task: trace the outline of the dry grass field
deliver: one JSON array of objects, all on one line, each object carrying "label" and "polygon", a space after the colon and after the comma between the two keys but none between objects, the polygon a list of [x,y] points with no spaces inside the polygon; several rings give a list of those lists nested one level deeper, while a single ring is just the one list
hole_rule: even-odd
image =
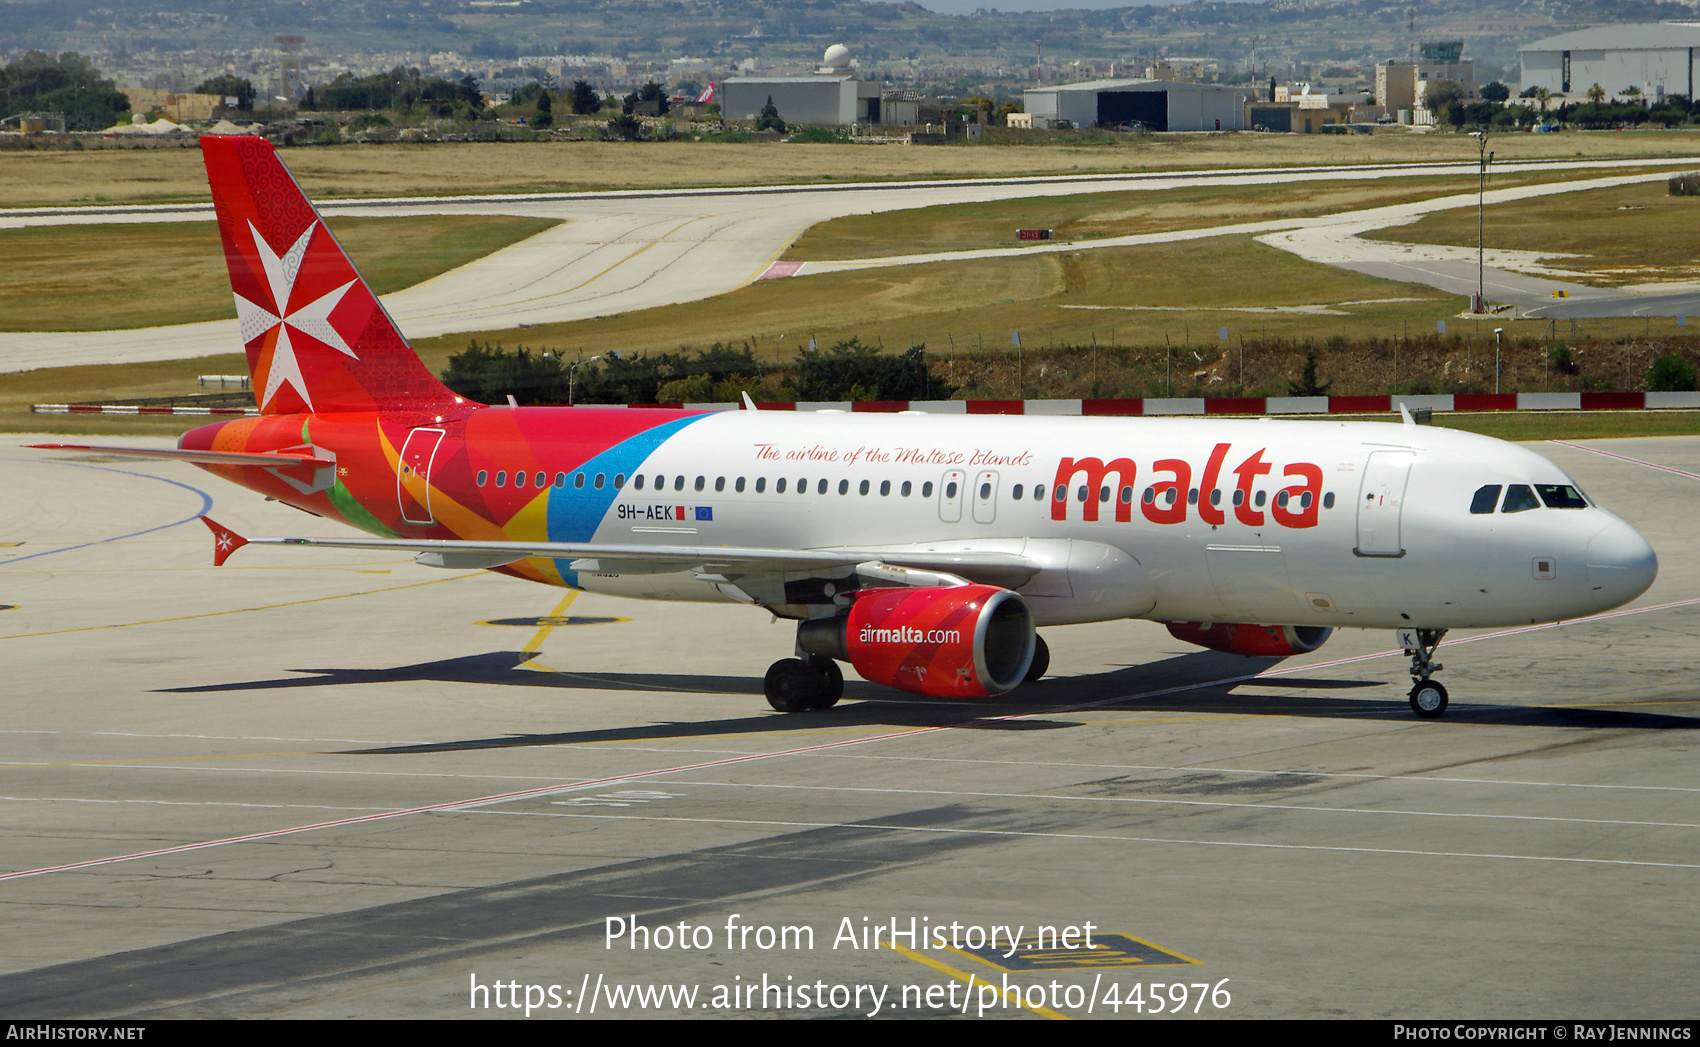
[{"label": "dry grass field", "polygon": [[[147,225],[73,225],[0,230],[0,304],[0,331],[67,331],[138,328],[234,316],[229,280],[215,223],[206,222]],[[412,218],[331,218],[326,221],[378,294],[399,290],[477,259],[554,225],[551,220],[503,216],[429,216]]]},{"label": "dry grass field", "polygon": [[[1475,178],[1408,177],[1363,181],[1304,182],[1272,185],[1190,187],[1182,189],[1031,198],[932,207],[849,216],[817,224],[804,233],[783,256],[790,260],[840,260],[942,251],[1014,246],[1017,228],[1049,228],[1058,240],[1073,241],[1255,221],[1315,216],[1476,191]],[[1497,186],[1575,179],[1576,172],[1553,172],[1496,179]]]},{"label": "dry grass field", "polygon": [[[115,442],[141,435],[175,435],[206,423],[209,419],[142,416],[37,415],[28,410],[31,403],[171,395],[194,391],[197,374],[240,372],[246,364],[240,355],[142,365],[52,369],[0,376],[0,432],[50,432]],[[1624,436],[1700,434],[1700,411],[1612,412],[1450,413],[1436,416],[1437,424],[1509,440],[1573,439]],[[1041,360],[1027,362],[1028,395],[1082,395],[1070,373],[1089,374],[1093,365],[1090,351],[1075,351],[1070,361],[1061,354],[1041,354]],[[1281,359],[1258,359],[1256,348],[1248,351],[1247,367],[1276,393],[1286,392],[1281,383],[1291,379],[1296,353],[1273,354]],[[1190,352],[1177,349],[1171,355],[1157,349],[1128,355],[1143,357],[1143,370],[1159,378],[1166,356],[1198,366]],[[1356,353],[1350,361],[1331,354],[1328,362],[1338,370],[1386,365],[1388,353]],[[1507,366],[1507,378],[1531,379],[1539,372],[1538,353],[1525,350]],[[1233,370],[1235,351],[1200,347],[1199,352],[1217,369]],[[996,365],[1013,375],[1017,364],[1014,354],[1006,354]],[[1014,394],[1012,389],[978,389],[973,395],[989,397]],[[963,373],[972,366],[985,371],[984,362],[961,361]],[[1388,420],[1386,415],[1363,416],[1363,420]]]},{"label": "dry grass field", "polygon": [[[764,361],[789,361],[812,336],[825,346],[849,337],[896,350],[923,342],[947,379],[977,397],[1280,393],[1297,374],[1292,343],[1383,340],[1359,359],[1325,357],[1325,372],[1358,392],[1483,380],[1493,325],[1506,327],[1511,340],[1565,338],[1588,354],[1601,341],[1599,381],[1633,388],[1644,362],[1625,352],[1620,366],[1606,362],[1603,342],[1676,333],[1671,321],[1594,321],[1557,333],[1538,321],[1461,321],[1462,299],[1308,263],[1239,235],[1175,244],[912,266],[762,281],[717,298],[594,320],[423,340],[417,348],[435,371],[472,339],[593,355],[611,350],[662,351],[748,341]],[[1448,135],[1317,136],[1151,136],[1115,146],[849,147],[845,146],[580,143],[291,149],[285,158],[315,196],[362,196],[795,181],[916,177],[1473,157],[1474,142]],[[1451,179],[1093,196],[911,212],[824,224],[799,241],[794,257],[848,257],[997,244],[1017,225],[1044,225],[1081,238],[1369,206],[1470,188]],[[29,315],[30,324],[91,309],[88,272],[100,272],[99,306],[135,325],[203,318],[185,309],[229,310],[227,284],[212,226],[103,227],[95,244],[55,239],[86,234],[61,228],[0,234],[12,263],[0,271],[0,300],[54,302]],[[1502,206],[1490,214],[1490,244],[1533,250],[1589,250],[1588,271],[1615,282],[1684,278],[1700,260],[1690,245],[1695,200],[1667,198],[1662,183]],[[242,357],[0,374],[0,431],[53,431],[120,439],[126,434],[180,432],[201,423],[193,419],[32,415],[28,404],[192,394],[197,374],[241,371]],[[0,165],[0,204],[205,199],[198,154],[191,150],[8,154]],[[381,292],[409,285],[544,228],[526,219],[336,219],[337,233]],[[1446,423],[1513,439],[1700,431],[1700,413],[1652,415],[1457,416]],[[1500,157],[1700,154],[1700,138],[1676,133],[1520,136],[1495,139]],[[1385,234],[1390,239],[1474,244],[1474,212],[1449,212]],[[1507,382],[1542,389],[1545,345],[1507,356]],[[1404,346],[1443,320],[1460,340],[1425,359]],[[1114,369],[1100,364],[1092,345],[1141,346]],[[21,307],[0,315],[0,328],[20,329]],[[1289,349],[1259,355],[1258,346],[1285,339]],[[116,243],[113,231],[134,229],[138,239]]]},{"label": "dry grass field", "polygon": [[[1700,197],[1670,195],[1664,183],[1650,183],[1498,205],[1485,209],[1485,242],[1490,247],[1533,251],[1548,255],[1546,264],[1587,274],[1588,282],[1604,285],[1700,280]],[[1367,236],[1390,241],[1476,246],[1479,220],[1474,207],[1431,214],[1415,224],[1373,232]]]},{"label": "dry grass field", "polygon": [[[1408,323],[1419,331],[1458,311],[1462,302],[1425,287],[1393,283],[1313,264],[1238,235],[1179,243],[1016,258],[903,266],[761,281],[714,299],[519,331],[492,331],[470,337],[592,355],[615,349],[634,351],[705,347],[714,342],[751,343],[765,360],[789,358],[813,336],[823,345],[852,337],[894,348],[923,343],[936,353],[1009,347],[1017,330],[1028,347],[1050,344],[1215,345],[1219,326],[1228,325],[1232,336],[1304,337],[1394,335]],[[425,340],[420,347],[440,359],[467,346],[468,335]]]},{"label": "dry grass field", "polygon": [[[1578,359],[1594,360],[1587,343],[1676,335],[1674,320],[1600,320],[1552,329],[1543,321],[1461,319],[1468,302],[1427,287],[1389,282],[1305,261],[1244,236],[1224,236],[1188,242],[971,262],[946,262],[761,281],[719,298],[573,323],[436,338],[418,344],[428,363],[438,369],[473,339],[589,357],[615,349],[632,352],[702,349],[716,341],[751,345],[763,361],[788,362],[814,337],[823,347],[851,337],[895,350],[922,343],[963,395],[986,397],[1158,395],[1171,387],[1177,395],[1283,394],[1303,363],[1290,347],[1308,340],[1325,349],[1323,381],[1341,380],[1334,392],[1383,392],[1425,381],[1432,392],[1462,385],[1491,391],[1492,328],[1504,327],[1508,347],[1528,339],[1542,347],[1505,352],[1506,388],[1565,390],[1584,387],[1545,368],[1547,341],[1564,340],[1582,349]],[[1629,355],[1589,364],[1592,387],[1636,388],[1649,360]],[[1114,367],[1089,354],[1091,345],[1141,347],[1134,360]],[[1331,340],[1381,345],[1361,358],[1334,358],[1326,349]],[[1057,373],[1043,358],[1052,345],[1081,347]],[[1423,354],[1409,346],[1433,337],[1441,320],[1448,324],[1447,345]],[[1259,344],[1281,342],[1290,348],[1259,356]],[[1021,332],[1022,352],[1012,348],[1012,332]]]},{"label": "dry grass field", "polygon": [[50,432],[121,439],[134,434],[179,434],[211,419],[186,417],[61,415],[33,414],[31,404],[79,402],[190,395],[199,392],[195,379],[202,374],[246,374],[246,358],[239,352],[227,355],[189,360],[46,369],[0,374],[0,432]]},{"label": "dry grass field", "polygon": [[1436,415],[1436,422],[1444,427],[1472,432],[1509,441],[1687,435],[1700,434],[1700,411],[1621,412],[1533,412]]},{"label": "dry grass field", "polygon": [[[989,144],[909,147],[676,141],[663,143],[564,142],[355,145],[286,149],[284,160],[314,198],[561,191],[1037,175],[1204,168],[1475,160],[1475,141],[1460,135],[1393,132],[1364,136],[1300,136],[1241,133],[1129,136],[1113,144]],[[179,148],[9,151],[0,165],[0,207],[208,200],[199,151],[191,146]],[[1493,139],[1498,160],[1700,156],[1700,134],[1684,131],[1639,131],[1627,133],[1516,134]]]}]

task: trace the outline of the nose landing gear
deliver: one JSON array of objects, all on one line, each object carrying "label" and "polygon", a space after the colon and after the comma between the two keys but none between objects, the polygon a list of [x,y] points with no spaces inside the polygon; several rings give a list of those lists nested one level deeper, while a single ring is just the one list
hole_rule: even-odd
[{"label": "nose landing gear", "polygon": [[1431,659],[1447,630],[1417,629],[1399,629],[1397,635],[1405,654],[1411,657],[1412,663],[1409,671],[1414,683],[1409,695],[1410,708],[1418,717],[1428,719],[1437,718],[1444,714],[1448,704],[1448,695],[1444,685],[1430,679],[1432,673],[1443,670],[1443,666]]}]

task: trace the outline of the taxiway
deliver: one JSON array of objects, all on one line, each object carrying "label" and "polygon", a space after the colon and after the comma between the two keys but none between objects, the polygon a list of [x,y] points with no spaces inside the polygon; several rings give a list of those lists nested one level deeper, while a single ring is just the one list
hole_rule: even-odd
[{"label": "taxiway", "polygon": [[[1542,444],[1595,499],[1639,527],[1662,557],[1659,581],[1631,607],[1581,622],[1453,636],[1440,652],[1454,704],[1441,722],[1416,721],[1407,710],[1405,663],[1384,633],[1343,632],[1315,654],[1281,663],[1202,652],[1141,621],[1047,630],[1054,676],[995,701],[963,705],[917,699],[853,680],[837,710],[789,716],[767,710],[760,674],[791,648],[791,627],[752,610],[618,601],[360,554],[252,547],[215,570],[202,511],[248,534],[338,534],[335,526],[265,502],[188,466],[25,450],[0,447],[0,832],[0,1012],[11,1018],[219,1016],[516,1017],[471,990],[476,981],[556,986],[564,1004],[531,1017],[582,1015],[592,987],[697,985],[705,996],[644,1009],[599,995],[600,1014],[827,1015],[867,1013],[863,1004],[711,1006],[713,986],[817,984],[925,986],[1004,978],[994,961],[962,951],[833,948],[844,920],[1093,927],[1126,946],[1114,962],[1061,950],[1027,957],[1011,982],[1093,988],[1099,1017],[1107,986],[1226,984],[1225,1016],[1687,1017],[1700,938],[1700,693],[1692,660],[1700,630],[1700,557],[1691,540],[1700,438]],[[709,949],[604,947],[608,919],[714,928]],[[813,948],[728,947],[722,930],[734,913],[746,924],[813,928]],[[996,1012],[1027,1017],[1085,1013],[1049,997]],[[884,1013],[961,1014],[945,1003]]]}]

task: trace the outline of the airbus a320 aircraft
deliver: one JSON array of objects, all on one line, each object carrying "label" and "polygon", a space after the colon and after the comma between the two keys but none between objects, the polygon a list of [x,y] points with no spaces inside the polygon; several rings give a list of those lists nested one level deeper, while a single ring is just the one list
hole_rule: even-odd
[{"label": "airbus a320 aircraft", "polygon": [[[842,661],[873,682],[935,697],[992,696],[1043,675],[1050,656],[1035,627],[1130,618],[1157,619],[1184,641],[1244,655],[1283,656],[1315,650],[1338,627],[1395,628],[1412,658],[1410,704],[1419,717],[1441,716],[1449,701],[1432,656],[1446,630],[1561,620],[1617,607],[1645,591],[1656,575],[1655,553],[1633,528],[1590,501],[1556,465],[1527,449],[1477,435],[1408,424],[1196,419],[999,417],[482,405],[457,396],[424,368],[267,142],[247,136],[201,139],[260,416],[195,428],[172,450],[106,448],[102,451],[191,461],[235,483],[375,537],[254,539],[256,543],[408,551],[429,567],[488,569],[535,581],[619,596],[753,605],[798,622],[795,651],[766,672],[767,700],[781,711],[831,707],[843,692]],[[246,540],[211,521],[217,565]]]}]

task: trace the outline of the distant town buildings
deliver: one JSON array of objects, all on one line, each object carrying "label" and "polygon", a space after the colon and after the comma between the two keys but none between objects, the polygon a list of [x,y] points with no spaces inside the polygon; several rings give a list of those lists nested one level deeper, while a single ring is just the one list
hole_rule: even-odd
[{"label": "distant town buildings", "polygon": [[121,91],[129,100],[131,112],[139,114],[162,114],[177,123],[202,122],[213,120],[225,108],[223,96],[145,88],[125,88]]},{"label": "distant town buildings", "polygon": [[1254,100],[1247,106],[1247,125],[1252,128],[1278,132],[1321,133],[1327,127],[1357,123],[1376,123],[1385,111],[1380,105],[1373,104],[1364,92],[1326,91],[1315,87],[1308,82],[1286,85],[1273,85],[1268,99]]},{"label": "distant town buildings", "polygon": [[1479,101],[1480,95],[1476,82],[1474,61],[1461,58],[1462,40],[1423,42],[1415,59],[1395,59],[1376,65],[1374,99],[1389,116],[1403,123],[1425,123],[1428,109],[1427,94],[1431,85],[1442,82],[1458,84],[1464,101]]}]

